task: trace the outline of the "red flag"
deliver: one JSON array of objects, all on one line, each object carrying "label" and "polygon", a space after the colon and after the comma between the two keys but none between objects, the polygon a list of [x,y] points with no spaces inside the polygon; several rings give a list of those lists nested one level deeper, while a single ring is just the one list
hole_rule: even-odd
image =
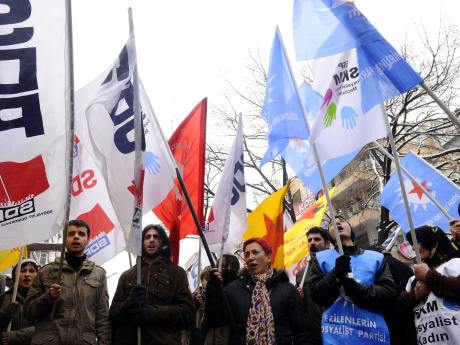
[{"label": "red flag", "polygon": [[0,162],[0,204],[17,204],[31,197],[37,196],[49,188],[49,185],[46,173],[45,166],[42,156],[40,154],[31,160],[24,162]]},{"label": "red flag", "polygon": [[[197,105],[180,125],[171,137],[168,142],[178,166],[198,217],[201,227],[204,223],[203,215],[204,181],[205,141],[206,129],[207,97]],[[179,183],[176,177],[175,186],[169,193],[162,203],[153,210],[156,215],[170,231],[169,239],[172,251],[173,261],[177,264],[179,257],[179,241],[188,235],[195,235],[198,233],[192,216]]]}]

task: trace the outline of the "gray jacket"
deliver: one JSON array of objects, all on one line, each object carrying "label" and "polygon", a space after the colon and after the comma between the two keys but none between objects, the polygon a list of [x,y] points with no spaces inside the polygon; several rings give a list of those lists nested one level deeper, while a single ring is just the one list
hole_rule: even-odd
[{"label": "gray jacket", "polygon": [[[77,273],[64,259],[61,283],[62,289],[60,297],[54,302],[49,298],[48,291],[49,286],[57,282],[59,260],[56,261],[45,266],[40,270],[29,292],[27,301],[25,305],[25,313],[28,318],[36,321],[36,332],[32,340],[31,344],[79,345],[84,344],[97,345],[110,345],[110,328],[108,315],[109,301],[105,270],[86,259]],[[55,305],[55,314],[52,320],[51,316],[53,305]]]}]

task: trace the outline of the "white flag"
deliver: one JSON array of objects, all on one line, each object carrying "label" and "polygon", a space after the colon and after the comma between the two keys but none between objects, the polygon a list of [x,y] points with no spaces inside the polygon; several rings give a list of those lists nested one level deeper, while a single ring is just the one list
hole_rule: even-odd
[{"label": "white flag", "polygon": [[65,73],[65,2],[54,0],[31,0],[29,1],[8,1],[0,13],[0,104],[0,250],[16,247],[48,239],[63,229],[66,221],[64,208],[67,192],[66,154],[65,99],[66,78]]},{"label": "white flag", "polygon": [[[206,228],[205,234],[208,244],[215,245],[225,242],[224,253],[233,253],[239,246],[243,237],[243,233],[246,229],[247,225],[246,190],[244,171],[243,136],[243,127],[241,115],[240,115],[237,133],[223,169],[218,187],[216,192]],[[213,246],[213,250],[218,251],[218,246]]]},{"label": "white flag", "polygon": [[[361,91],[360,73],[357,61],[356,50],[354,49],[345,52],[314,60],[313,70],[314,80],[312,87],[315,91],[324,96],[319,113],[312,130],[310,141],[315,143],[318,151],[319,159],[322,161],[341,156],[361,148],[368,143],[387,135],[384,114],[380,105],[371,108],[367,113],[363,113],[361,105],[361,97],[366,97]],[[310,155],[308,166],[315,163],[313,155]]]},{"label": "white flag", "polygon": [[[102,186],[85,193],[94,195],[83,200],[83,195],[73,198],[72,203],[72,214],[76,218],[83,217],[98,204],[113,225],[112,232],[113,242],[106,231],[107,225],[103,228],[96,224],[95,237],[87,248],[98,250],[96,258],[106,260],[125,248],[131,227],[133,216],[134,197],[137,193],[134,183],[134,119],[132,74],[135,63],[135,56],[132,39],[129,39],[115,63],[104,73],[95,80],[77,92],[76,101],[76,134],[82,145],[86,155],[80,171],[74,170],[74,176],[80,176],[90,165],[100,177],[98,181]],[[173,186],[173,168],[167,152],[166,144],[162,138],[153,112],[144,89],[140,87],[139,94],[145,136],[143,146],[146,171],[144,175],[144,186],[143,215],[162,201]],[[103,246],[93,244],[103,236]]]}]

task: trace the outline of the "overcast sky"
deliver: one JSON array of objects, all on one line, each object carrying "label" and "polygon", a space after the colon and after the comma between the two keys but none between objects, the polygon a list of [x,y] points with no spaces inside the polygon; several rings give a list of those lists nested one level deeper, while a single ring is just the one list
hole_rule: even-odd
[{"label": "overcast sky", "polygon": [[[167,137],[201,98],[208,96],[210,104],[222,103],[222,93],[227,88],[226,80],[244,87],[244,73],[248,58],[248,50],[259,51],[261,58],[268,62],[275,26],[279,25],[292,63],[295,68],[292,38],[292,0],[234,0],[230,1],[208,0],[73,0],[73,9],[75,66],[76,88],[81,87],[103,72],[115,59],[128,36],[128,22],[127,7],[133,7],[139,69],[139,73]],[[407,36],[412,42],[423,24],[430,35],[435,36],[441,23],[453,22],[459,24],[451,15],[458,15],[460,8],[459,2],[452,0],[356,0],[357,6],[387,39],[397,48]],[[120,257],[105,265],[109,276],[116,272],[108,281],[112,296],[119,275],[127,266],[127,254],[123,253]],[[189,243],[189,248],[184,248],[181,264],[194,252]]]}]

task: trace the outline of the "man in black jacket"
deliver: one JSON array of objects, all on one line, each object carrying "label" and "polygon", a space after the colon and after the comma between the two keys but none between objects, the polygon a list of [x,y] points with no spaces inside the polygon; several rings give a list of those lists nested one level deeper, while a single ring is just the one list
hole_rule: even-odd
[{"label": "man in black jacket", "polygon": [[193,321],[194,311],[194,304],[192,296],[189,290],[187,277],[184,270],[170,261],[171,252],[168,238],[162,226],[158,225],[150,225],[145,227],[142,233],[143,245],[141,271],[141,285],[136,285],[136,275],[137,265],[126,271],[121,276],[112,303],[109,314],[112,325],[113,344],[132,344],[136,342],[136,332],[137,326],[141,326],[142,334],[142,345],[173,345],[180,344],[181,330],[190,329]]},{"label": "man in black jacket", "polygon": [[[309,282],[312,300],[326,308],[322,318],[323,334],[323,343],[335,343],[350,344],[358,339],[350,336],[365,338],[369,344],[385,343],[389,344],[389,334],[382,315],[378,313],[382,311],[387,303],[396,297],[396,289],[387,263],[382,254],[358,248],[354,243],[354,235],[351,225],[343,217],[337,216],[336,220],[340,237],[345,255],[340,255],[336,249],[331,249],[317,253],[311,264],[311,272]],[[355,326],[355,318],[347,318],[347,311],[344,311],[344,319],[336,317],[347,307],[347,301],[353,302],[354,310],[360,309],[362,315],[368,315],[369,310],[374,311],[372,323],[365,324],[368,326],[376,323],[383,332],[360,331]],[[335,231],[331,223],[329,227],[329,236],[335,241]],[[340,329],[333,324],[338,320],[352,320],[351,323],[341,322]],[[333,310],[334,315],[330,317],[329,312]]]},{"label": "man in black jacket", "polygon": [[[298,291],[302,298],[306,314],[311,326],[311,332],[308,341],[310,345],[322,345],[321,328],[321,319],[324,308],[313,301],[311,297],[310,288],[309,284],[307,283],[311,272],[311,266],[309,261],[306,268],[300,271],[296,276],[296,283],[299,285],[302,281],[305,269],[307,270],[306,274],[306,278],[303,283],[303,286],[298,286]],[[310,257],[310,259],[314,257],[316,253],[330,248],[329,236],[327,230],[320,227],[313,227],[306,233]]]}]

